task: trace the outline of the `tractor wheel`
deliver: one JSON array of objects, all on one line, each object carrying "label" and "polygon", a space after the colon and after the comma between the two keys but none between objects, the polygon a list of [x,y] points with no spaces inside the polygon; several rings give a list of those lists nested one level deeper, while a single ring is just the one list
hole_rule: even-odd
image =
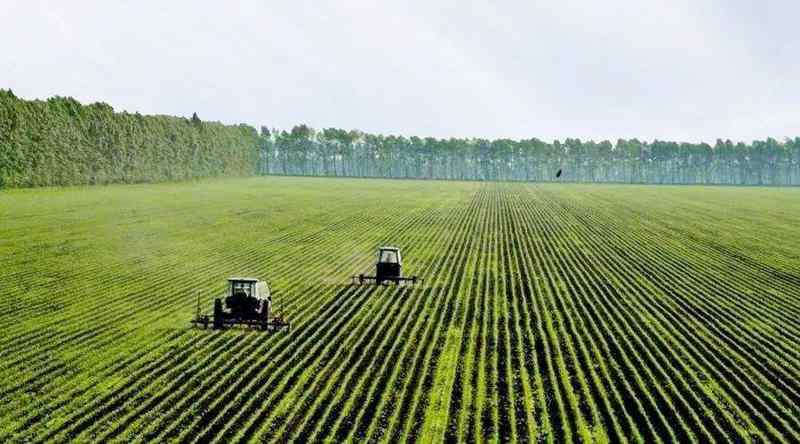
[{"label": "tractor wheel", "polygon": [[224,326],[224,313],[222,309],[222,302],[218,297],[214,303],[213,326],[214,329],[222,329]]}]

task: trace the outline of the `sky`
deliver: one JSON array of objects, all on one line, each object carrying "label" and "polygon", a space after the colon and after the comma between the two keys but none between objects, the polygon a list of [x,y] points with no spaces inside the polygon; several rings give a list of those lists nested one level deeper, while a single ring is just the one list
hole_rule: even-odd
[{"label": "sky", "polygon": [[316,128],[336,127],[376,133],[442,137],[524,138],[612,140],[630,138],[714,142],[717,138],[743,141],[800,136],[800,3],[795,0],[648,0],[477,2],[461,1],[150,1],[72,1],[0,0],[3,23],[0,34],[0,87],[27,99],[69,95],[84,103],[103,101],[120,111],[189,116],[195,111],[202,119],[287,129],[302,122]]}]

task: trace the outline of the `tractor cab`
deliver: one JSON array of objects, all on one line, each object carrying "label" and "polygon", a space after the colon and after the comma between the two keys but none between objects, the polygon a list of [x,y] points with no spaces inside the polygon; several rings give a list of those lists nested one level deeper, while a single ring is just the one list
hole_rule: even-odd
[{"label": "tractor cab", "polygon": [[235,317],[243,319],[256,319],[261,318],[268,319],[271,302],[269,289],[266,282],[253,278],[241,278],[235,277],[228,279],[229,285],[229,290],[225,302],[225,307],[229,310],[229,314]]},{"label": "tractor cab", "polygon": [[395,247],[379,247],[378,256],[376,266],[376,276],[378,283],[381,283],[388,280],[395,280],[401,276],[402,260],[399,249]]},{"label": "tractor cab", "polygon": [[233,277],[228,279],[229,285],[228,297],[232,297],[236,295],[238,297],[250,297],[260,299],[266,299],[270,297],[270,293],[269,288],[266,283],[255,278],[249,278]]},{"label": "tractor cab", "polygon": [[373,282],[378,285],[384,284],[388,282],[392,282],[396,284],[401,284],[407,282],[413,284],[420,280],[417,276],[406,277],[402,275],[402,256],[398,247],[385,246],[378,249],[375,275],[371,276],[363,274],[352,276],[353,283],[363,284],[366,282]]},{"label": "tractor cab", "polygon": [[273,313],[271,293],[267,282],[255,278],[239,277],[228,278],[228,288],[226,293],[214,300],[214,306],[213,317],[199,314],[199,300],[197,318],[191,322],[207,327],[209,321],[213,321],[213,328],[220,329],[235,325],[246,325],[257,328],[274,330],[290,327],[282,315]]}]

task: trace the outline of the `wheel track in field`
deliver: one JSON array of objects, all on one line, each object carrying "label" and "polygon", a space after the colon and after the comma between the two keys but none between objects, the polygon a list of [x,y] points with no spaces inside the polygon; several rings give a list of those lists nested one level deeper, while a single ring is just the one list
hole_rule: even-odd
[{"label": "wheel track in field", "polygon": [[[552,442],[572,441],[578,439],[573,434],[578,432],[579,428],[576,404],[570,394],[571,386],[564,379],[564,370],[561,348],[553,323],[552,315],[547,308],[548,304],[545,299],[554,288],[554,283],[550,281],[541,282],[534,280],[532,304],[529,309],[529,330],[535,330],[533,348],[536,356],[538,372],[541,378],[540,384],[546,401],[547,423],[549,427],[542,430],[539,439],[546,439]],[[550,278],[552,274],[542,256],[543,246],[527,242],[528,250],[531,259],[529,263],[537,267],[529,273],[532,275],[542,275]]]},{"label": "wheel track in field", "polygon": [[[507,407],[501,403],[501,396],[505,401],[506,394],[499,391],[499,373],[497,369],[499,360],[498,344],[497,312],[496,303],[498,298],[497,291],[497,233],[499,229],[499,215],[497,203],[499,198],[496,184],[492,188],[492,199],[489,209],[491,224],[489,229],[490,237],[490,246],[487,253],[489,265],[485,268],[486,278],[486,284],[485,291],[488,297],[487,316],[487,333],[485,337],[487,358],[483,367],[484,387],[484,400],[480,414],[480,429],[482,438],[489,440],[497,440],[504,431],[500,427],[509,426],[506,419],[501,426],[501,409]],[[507,412],[502,410],[502,416],[507,417]]]},{"label": "wheel track in field", "polygon": [[535,440],[542,425],[541,412],[534,412],[535,408],[529,400],[534,394],[530,383],[534,378],[532,364],[534,360],[527,355],[533,352],[533,345],[528,334],[533,334],[526,330],[522,315],[523,305],[527,303],[527,299],[521,288],[525,283],[519,281],[523,274],[519,267],[519,240],[516,236],[515,227],[518,223],[514,218],[514,214],[509,204],[509,189],[504,189],[505,195],[502,204],[502,211],[504,215],[503,240],[503,253],[502,262],[505,268],[503,275],[505,279],[506,297],[508,316],[514,324],[510,329],[510,341],[508,346],[512,353],[512,391],[515,395],[515,402],[514,406],[516,419],[517,441],[525,444]]},{"label": "wheel track in field", "polygon": [[488,268],[489,256],[485,253],[490,250],[491,240],[490,234],[493,221],[490,211],[486,211],[486,233],[483,237],[482,254],[478,257],[481,273],[477,273],[473,282],[476,286],[476,291],[480,296],[475,301],[477,313],[476,323],[477,327],[473,344],[473,359],[471,363],[469,401],[465,424],[467,441],[475,442],[481,434],[479,421],[485,398],[484,364],[485,360],[483,358],[485,350],[483,346],[486,335],[486,308],[488,281],[488,274],[484,272]]},{"label": "wheel track in field", "polygon": [[493,320],[493,287],[494,281],[492,272],[494,239],[492,233],[496,230],[497,218],[495,212],[495,206],[489,205],[486,211],[488,220],[487,233],[484,253],[485,259],[481,275],[481,305],[479,318],[480,322],[479,342],[476,346],[481,351],[474,369],[476,383],[473,388],[474,394],[470,422],[474,439],[482,440],[494,431],[497,422],[496,405],[494,394],[490,389],[493,383],[491,379],[491,368],[494,363],[493,350],[494,339]]}]

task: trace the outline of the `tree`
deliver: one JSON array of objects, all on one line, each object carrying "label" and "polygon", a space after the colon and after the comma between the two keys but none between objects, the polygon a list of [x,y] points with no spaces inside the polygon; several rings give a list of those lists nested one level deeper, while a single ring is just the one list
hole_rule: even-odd
[{"label": "tree", "polygon": [[772,139],[734,146],[732,142],[718,140],[714,147],[704,143],[696,144],[656,140],[650,143],[634,139],[618,139],[614,145],[610,141],[593,142],[573,138],[547,143],[535,138],[523,140],[501,139],[446,139],[393,136],[330,128],[318,132],[306,125],[297,125],[288,133],[262,129],[260,137],[269,140],[258,145],[268,152],[267,159],[281,159],[264,168],[268,172],[314,175],[401,177],[441,179],[506,180],[553,180],[554,171],[563,169],[565,178],[572,181],[647,183],[712,183],[795,184],[800,182],[800,141],[796,139],[780,143]]}]

